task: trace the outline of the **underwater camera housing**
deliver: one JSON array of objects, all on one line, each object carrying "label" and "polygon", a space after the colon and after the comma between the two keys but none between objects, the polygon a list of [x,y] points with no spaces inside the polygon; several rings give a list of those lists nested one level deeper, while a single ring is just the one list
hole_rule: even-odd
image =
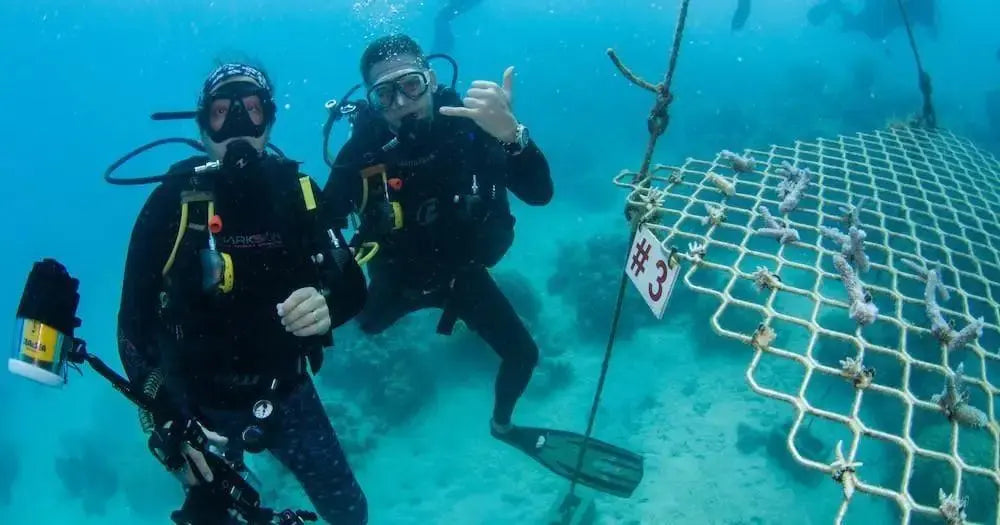
[{"label": "underwater camera housing", "polygon": [[195,470],[200,482],[188,491],[181,509],[170,514],[173,523],[187,525],[215,525],[235,522],[251,525],[292,525],[318,520],[315,512],[287,510],[279,511],[262,507],[259,494],[238,469],[208,447],[205,435],[197,424],[172,407],[149,396],[113,370],[97,357],[87,352],[86,342],[73,336],[82,323],[76,316],[79,299],[79,281],[69,275],[65,267],[55,259],[46,259],[35,263],[28,277],[16,314],[17,327],[12,355],[8,361],[8,370],[13,374],[53,387],[60,387],[67,382],[67,369],[85,362],[134,404],[154,415],[157,420],[179,422],[171,427],[182,429],[170,440],[178,449],[184,442],[202,453],[215,477],[209,483]]}]

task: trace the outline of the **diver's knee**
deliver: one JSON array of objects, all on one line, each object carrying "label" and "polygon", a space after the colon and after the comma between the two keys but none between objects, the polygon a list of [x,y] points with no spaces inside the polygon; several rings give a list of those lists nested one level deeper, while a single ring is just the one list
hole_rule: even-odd
[{"label": "diver's knee", "polygon": [[367,499],[363,491],[359,490],[358,496],[350,505],[345,508],[330,509],[325,512],[320,513],[323,520],[331,524],[344,525],[367,525],[368,521],[368,506]]}]

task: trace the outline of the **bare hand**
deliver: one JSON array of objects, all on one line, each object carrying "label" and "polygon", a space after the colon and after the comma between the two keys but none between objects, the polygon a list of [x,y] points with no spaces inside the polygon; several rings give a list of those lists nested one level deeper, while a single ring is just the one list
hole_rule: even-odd
[{"label": "bare hand", "polygon": [[[210,483],[214,480],[214,476],[202,452],[192,447],[188,442],[182,443],[181,453],[185,460],[186,464],[174,474],[188,487],[199,484],[199,479],[203,479]],[[227,438],[207,429],[199,423],[198,423],[210,443],[219,447],[224,447],[229,443]],[[173,423],[173,421],[168,421],[163,428],[169,428]],[[198,471],[200,478],[195,476],[193,468]]]},{"label": "bare hand", "polygon": [[442,115],[448,116],[469,118],[476,122],[483,130],[499,140],[509,143],[513,143],[516,136],[517,121],[512,112],[513,94],[513,80],[514,66],[506,68],[503,77],[503,87],[491,81],[474,81],[463,100],[464,107],[443,106],[439,110]]},{"label": "bare hand", "polygon": [[330,312],[325,298],[319,291],[312,287],[296,290],[285,301],[277,306],[277,312],[286,331],[291,332],[296,336],[303,337],[325,334],[331,327]]}]

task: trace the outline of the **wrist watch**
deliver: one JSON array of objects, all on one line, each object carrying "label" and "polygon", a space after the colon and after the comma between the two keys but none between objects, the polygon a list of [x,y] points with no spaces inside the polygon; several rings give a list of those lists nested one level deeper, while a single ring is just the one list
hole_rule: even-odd
[{"label": "wrist watch", "polygon": [[517,155],[524,151],[528,144],[530,139],[529,137],[528,128],[522,124],[516,125],[514,141],[509,143],[507,142],[502,142],[505,152],[510,155]]}]

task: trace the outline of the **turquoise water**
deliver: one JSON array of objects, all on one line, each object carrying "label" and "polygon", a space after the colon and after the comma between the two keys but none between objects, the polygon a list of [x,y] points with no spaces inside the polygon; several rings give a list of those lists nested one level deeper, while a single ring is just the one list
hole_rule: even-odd
[{"label": "turquoise water", "polygon": [[[101,1],[86,2],[5,2],[0,5],[0,100],[6,102],[2,132],[5,228],[0,231],[0,310],[12,318],[30,264],[43,257],[58,257],[81,282],[81,333],[95,353],[118,368],[114,333],[126,244],[133,221],[150,188],[114,188],[100,181],[101,172],[124,151],[162,136],[195,136],[192,123],[151,123],[149,113],[193,107],[202,80],[216,58],[252,56],[265,64],[278,86],[279,116],[273,140],[322,184],[328,176],[321,155],[322,104],[358,81],[357,60],[369,38],[401,30],[429,43],[436,2]],[[461,88],[479,78],[499,81],[505,66],[516,65],[515,108],[549,158],[558,193],[552,205],[538,210],[516,205],[519,239],[497,271],[522,312],[537,311],[530,323],[542,352],[542,364],[516,415],[524,423],[583,431],[601,360],[628,231],[621,215],[623,192],[610,184],[619,169],[637,169],[645,144],[650,95],[626,83],[604,54],[610,46],[637,72],[655,80],[662,75],[677,16],[676,2],[516,1],[488,2],[455,22]],[[752,393],[744,377],[751,354],[746,347],[714,335],[705,324],[717,303],[679,287],[663,321],[656,321],[631,291],[595,432],[598,437],[643,453],[647,462],[645,481],[630,501],[595,495],[600,523],[832,523],[841,489],[820,473],[800,467],[769,436],[792,418],[792,407]],[[371,523],[537,524],[566,490],[566,483],[487,436],[496,358],[484,344],[462,332],[448,339],[434,335],[432,314],[413,315],[375,341],[365,341],[350,325],[337,334],[338,354],[317,381],[370,504]],[[674,86],[671,123],[654,160],[674,163],[719,152],[872,129],[919,110],[920,101],[910,48],[901,29],[880,41],[805,24],[806,1],[757,0],[745,31],[729,33],[729,0],[693,0]],[[182,498],[177,483],[150,457],[131,406],[88,370],[60,392],[0,374],[0,393],[9,406],[0,436],[0,515],[4,523],[163,523]],[[935,102],[941,124],[995,152],[1000,148],[1000,114],[989,121],[986,100],[1000,79],[995,26],[1000,7],[978,0],[943,6],[938,36],[916,30],[922,59],[935,81]],[[267,505],[309,505],[290,477],[262,456],[253,466],[265,480]],[[899,517],[883,500],[859,495],[847,523],[892,523]],[[130,176],[157,170],[188,151],[168,148],[128,166]],[[423,395],[374,404],[369,395],[393,379]],[[776,361],[767,374],[772,387],[794,392],[802,374]],[[374,365],[373,343],[386,352],[378,363],[427,372],[386,378]],[[813,425],[825,446],[815,459],[826,463],[837,429]],[[345,385],[344,377],[358,367],[372,368],[371,385]],[[70,465],[82,490],[74,495],[57,473],[56,464]],[[334,148],[344,141],[342,128],[333,137]],[[402,418],[403,404],[416,414]]]}]

